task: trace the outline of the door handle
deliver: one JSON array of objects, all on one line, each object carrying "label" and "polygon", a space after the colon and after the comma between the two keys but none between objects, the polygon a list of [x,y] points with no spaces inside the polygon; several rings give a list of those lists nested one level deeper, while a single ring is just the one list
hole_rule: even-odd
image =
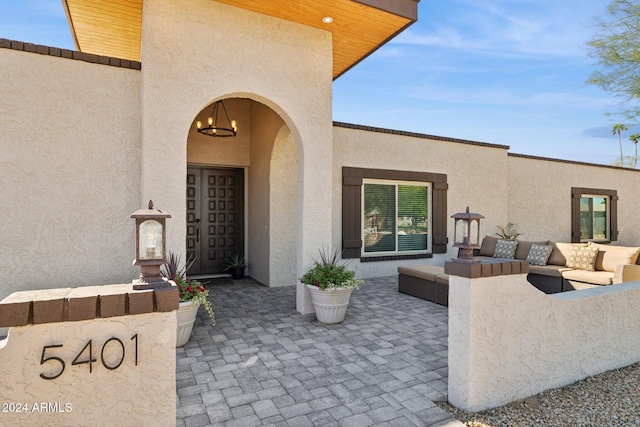
[{"label": "door handle", "polygon": [[196,242],[199,242],[200,228],[200,224],[201,220],[198,218],[195,219],[196,225]]}]

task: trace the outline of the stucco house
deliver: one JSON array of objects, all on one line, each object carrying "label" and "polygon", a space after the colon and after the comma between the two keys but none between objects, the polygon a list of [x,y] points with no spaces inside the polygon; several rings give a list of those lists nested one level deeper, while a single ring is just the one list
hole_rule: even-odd
[{"label": "stucco house", "polygon": [[[0,207],[1,298],[17,290],[130,282],[139,272],[132,265],[135,229],[129,215],[153,199],[155,205],[173,216],[168,222],[168,248],[174,252],[198,256],[192,275],[221,274],[221,260],[236,252],[246,255],[250,276],[267,286],[294,286],[322,245],[342,249],[360,278],[393,275],[399,265],[422,263],[442,264],[452,257],[453,215],[467,207],[484,215],[483,233],[492,234],[497,224],[517,223],[527,239],[566,241],[589,239],[579,224],[595,224],[599,240],[638,245],[640,233],[635,220],[639,207],[640,174],[635,170],[512,154],[507,146],[332,122],[332,82],[417,19],[417,0],[297,0],[293,1],[205,0],[63,0],[78,52],[0,39]],[[197,123],[206,123],[216,103],[222,99],[227,116],[237,124],[236,137],[218,138],[199,133]],[[299,287],[298,311],[310,312]],[[571,208],[573,199],[583,200],[586,209],[577,212]]]}]

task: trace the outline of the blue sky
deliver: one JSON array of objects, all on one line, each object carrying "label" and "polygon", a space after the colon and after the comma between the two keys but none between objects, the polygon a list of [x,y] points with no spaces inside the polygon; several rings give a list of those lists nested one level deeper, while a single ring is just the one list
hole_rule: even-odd
[{"label": "blue sky", "polygon": [[[618,119],[604,115],[619,110],[620,99],[584,83],[595,67],[596,59],[588,56],[587,41],[597,33],[594,17],[604,18],[608,0],[422,0],[419,4],[419,21],[334,82],[334,120],[511,146],[511,152],[604,164],[609,164],[619,157],[619,142],[610,130]],[[0,17],[0,37],[53,46],[75,49],[60,0],[21,0],[3,3],[3,13]],[[622,135],[624,155],[633,155],[633,143],[627,139],[632,132],[640,132],[639,126]]]}]

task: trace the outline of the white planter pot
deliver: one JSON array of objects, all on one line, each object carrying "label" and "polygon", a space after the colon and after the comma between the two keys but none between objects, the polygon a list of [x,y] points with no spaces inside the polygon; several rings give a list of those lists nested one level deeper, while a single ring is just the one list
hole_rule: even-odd
[{"label": "white planter pot", "polygon": [[182,347],[189,341],[192,330],[197,314],[200,303],[201,302],[188,301],[179,303],[179,308],[176,313],[177,317],[177,324],[176,347]]},{"label": "white planter pot", "polygon": [[310,291],[316,317],[319,322],[330,324],[341,323],[344,319],[349,301],[353,288],[339,288],[328,290],[321,290],[317,287],[312,285],[306,285],[307,289]]}]

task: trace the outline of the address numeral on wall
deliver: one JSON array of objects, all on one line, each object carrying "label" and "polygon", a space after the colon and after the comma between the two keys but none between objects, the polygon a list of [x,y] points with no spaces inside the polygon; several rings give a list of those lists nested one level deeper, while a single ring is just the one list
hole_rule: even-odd
[{"label": "address numeral on wall", "polygon": [[[103,344],[100,353],[100,360],[103,366],[109,370],[115,370],[121,366],[125,358],[126,353],[123,341],[116,337],[112,337]],[[63,349],[63,344],[43,346],[40,361],[40,366],[48,363],[54,367],[51,376],[40,372],[40,377],[46,380],[54,380],[62,375],[65,370],[66,366],[65,360],[53,353],[57,349]],[[93,354],[93,340],[89,340],[72,361],[72,366],[78,365],[89,364],[89,373],[93,373],[93,363],[98,361]],[[134,365],[138,366],[138,334],[134,334],[131,338],[134,354]],[[117,354],[116,360],[107,360],[109,355]]]}]

